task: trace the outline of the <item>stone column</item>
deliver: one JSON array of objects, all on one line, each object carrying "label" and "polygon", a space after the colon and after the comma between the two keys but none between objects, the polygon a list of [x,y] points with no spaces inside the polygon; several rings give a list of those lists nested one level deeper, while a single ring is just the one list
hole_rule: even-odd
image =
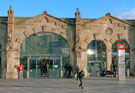
[{"label": "stone column", "polygon": [[76,51],[76,59],[77,63],[76,64],[78,65],[79,69],[84,71],[85,73],[85,77],[89,76],[86,74],[88,74],[87,69],[87,51],[83,50],[80,51]]},{"label": "stone column", "polygon": [[81,65],[81,56],[82,58],[81,53],[80,51],[76,51],[76,65],[78,65],[80,69]]},{"label": "stone column", "polygon": [[1,67],[2,73],[1,79],[2,77],[4,79],[5,78],[6,70],[6,50],[4,48],[2,51],[2,58],[1,63],[2,61],[1,65],[2,69]]},{"label": "stone column", "polygon": [[82,69],[85,73],[85,78],[87,75],[87,48],[86,50],[82,47],[83,45],[84,40],[83,42],[82,39],[83,38],[81,34],[83,33],[80,33],[84,30],[82,30],[81,21],[81,14],[79,10],[79,8],[77,8],[77,10],[75,14],[75,25],[76,23],[75,29],[76,27],[76,34],[75,32],[76,36],[76,45],[75,43],[76,51],[76,63],[79,67],[81,71]]},{"label": "stone column", "polygon": [[130,73],[134,75],[135,75],[135,51],[131,49],[130,50]]},{"label": "stone column", "polygon": [[112,61],[112,49],[107,49],[107,70],[111,70],[110,65],[111,67]]},{"label": "stone column", "polygon": [[14,79],[18,78],[18,69],[20,57],[20,50],[18,49],[20,49],[19,45],[17,49],[16,45],[17,46],[14,39],[14,11],[12,10],[12,6],[10,6],[10,8],[8,12],[8,16],[7,20],[8,18],[7,25],[7,34],[8,40],[6,46],[6,60],[7,58],[6,63],[6,69],[7,67],[6,72],[6,76],[7,80],[8,78],[12,79],[10,78]]},{"label": "stone column", "polygon": [[20,54],[19,52],[21,51],[17,51],[13,49],[9,49],[11,50],[7,50],[7,57],[6,55],[7,60],[7,64],[6,69],[7,67],[6,72],[6,79],[17,79],[18,77],[18,69],[20,57],[19,53]]},{"label": "stone column", "polygon": [[89,76],[88,75],[87,66],[87,50],[83,50],[81,53],[81,57],[82,55],[81,60],[82,63],[80,64],[82,69],[85,73],[85,77]]},{"label": "stone column", "polygon": [[69,51],[70,57],[70,65],[71,63],[74,67],[75,64],[74,63],[74,57],[72,49],[70,47]]},{"label": "stone column", "polygon": [[82,47],[81,46],[81,24],[80,26],[81,18],[81,14],[79,10],[79,8],[77,8],[77,10],[75,14],[75,21],[76,27],[75,25],[76,34],[75,32],[76,36],[76,45],[75,43],[76,50],[75,48],[76,52],[76,63],[78,66],[82,66],[80,65],[81,63],[81,58],[82,56],[81,51]]}]

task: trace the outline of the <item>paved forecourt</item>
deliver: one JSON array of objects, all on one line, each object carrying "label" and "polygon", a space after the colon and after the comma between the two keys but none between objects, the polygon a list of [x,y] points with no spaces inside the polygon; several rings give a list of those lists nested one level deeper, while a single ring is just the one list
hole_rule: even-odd
[{"label": "paved forecourt", "polygon": [[9,79],[8,80],[4,79],[0,79],[0,93],[135,93],[135,77],[133,78],[128,78],[124,81],[119,81],[115,78],[92,78],[84,79],[84,89],[81,89],[77,86],[79,85],[79,81],[77,81],[74,79],[52,79],[42,78],[24,79],[23,80],[17,79],[18,80],[12,79],[13,80]]}]

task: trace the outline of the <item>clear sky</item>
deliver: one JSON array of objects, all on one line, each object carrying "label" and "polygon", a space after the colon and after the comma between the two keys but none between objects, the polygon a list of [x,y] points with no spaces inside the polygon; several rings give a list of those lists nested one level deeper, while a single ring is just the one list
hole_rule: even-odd
[{"label": "clear sky", "polygon": [[47,11],[47,13],[56,17],[61,18],[74,18],[75,16],[74,14],[76,10],[76,8],[80,8],[79,9],[81,13],[81,17],[84,18],[99,18],[103,16],[108,12],[110,12],[113,16],[124,19],[126,18],[131,19],[135,19],[135,0],[0,0],[0,16],[7,16],[7,10],[8,10],[10,5],[12,5],[14,12],[14,16],[19,17],[32,17],[40,14],[44,11]]}]

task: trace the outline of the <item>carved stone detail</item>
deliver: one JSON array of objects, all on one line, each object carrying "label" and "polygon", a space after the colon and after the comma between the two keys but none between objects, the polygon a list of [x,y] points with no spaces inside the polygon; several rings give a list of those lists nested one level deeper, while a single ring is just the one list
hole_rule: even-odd
[{"label": "carved stone detail", "polygon": [[107,28],[105,32],[107,36],[108,35],[112,35],[113,31],[112,28],[108,27],[110,28]]}]

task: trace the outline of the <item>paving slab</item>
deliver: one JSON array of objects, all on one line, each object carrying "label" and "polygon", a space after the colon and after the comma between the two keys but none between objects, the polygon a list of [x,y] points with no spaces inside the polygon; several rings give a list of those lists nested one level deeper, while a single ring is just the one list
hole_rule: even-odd
[{"label": "paving slab", "polygon": [[77,86],[79,85],[79,81],[77,81],[74,79],[55,79],[41,78],[23,79],[24,80],[18,79],[0,79],[0,93],[135,93],[135,77],[131,77],[133,78],[128,78],[124,81],[118,81],[118,79],[116,78],[90,78],[84,79],[84,89],[81,89]]}]

